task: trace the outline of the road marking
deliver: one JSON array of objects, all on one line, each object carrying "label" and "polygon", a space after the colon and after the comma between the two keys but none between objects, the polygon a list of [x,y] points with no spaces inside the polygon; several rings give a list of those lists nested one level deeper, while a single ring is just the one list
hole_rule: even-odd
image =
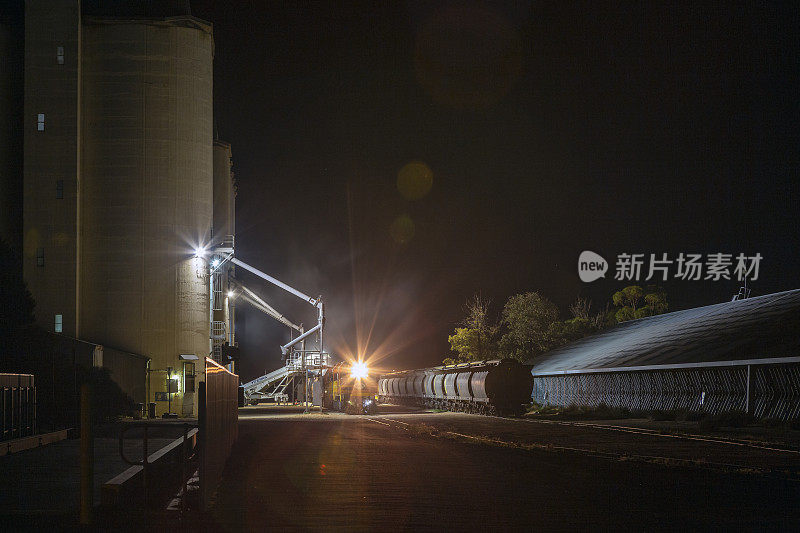
[{"label": "road marking", "polygon": [[366,417],[363,419],[373,422],[386,426],[391,427],[395,427],[390,424],[371,418]]},{"label": "road marking", "polygon": [[[672,457],[620,453],[556,445],[552,444],[531,443],[507,441],[465,434],[457,432],[437,429],[438,434],[430,436],[449,435],[473,440],[483,443],[490,443],[517,449],[530,450],[535,449],[547,451],[562,451],[575,452],[591,456],[617,460],[636,459],[651,463],[676,463],[696,466],[715,467],[723,467],[727,469],[742,469],[746,466],[729,463],[711,462],[703,460]],[[396,426],[370,418],[365,419],[390,427],[406,430],[408,428]],[[410,424],[393,419],[384,418],[393,422],[398,422],[410,427]],[[595,426],[590,424],[565,424],[580,426],[586,425],[590,427]],[[595,425],[601,428],[611,428],[615,426]],[[493,418],[499,418],[505,420],[514,420],[495,416],[489,416]],[[532,420],[520,420],[534,423],[538,421]],[[546,423],[560,423],[557,421],[546,421]],[[672,436],[670,435],[654,434],[658,436]]]},{"label": "road marking", "polygon": [[387,420],[408,426],[410,426],[410,424],[394,419],[388,418],[389,417],[385,418]]}]

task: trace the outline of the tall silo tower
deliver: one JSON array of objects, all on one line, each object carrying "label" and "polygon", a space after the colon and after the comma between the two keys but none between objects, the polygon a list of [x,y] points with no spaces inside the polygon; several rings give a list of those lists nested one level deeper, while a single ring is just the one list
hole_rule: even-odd
[{"label": "tall silo tower", "polygon": [[24,69],[24,111],[23,124],[24,144],[23,217],[23,273],[28,287],[36,301],[36,321],[44,329],[72,337],[79,337],[78,314],[78,251],[80,247],[78,226],[79,200],[80,112],[79,108],[80,68],[80,4],[75,0],[29,0],[25,2]]},{"label": "tall silo tower", "polygon": [[[232,172],[231,145],[216,139],[213,144],[213,184],[214,209],[212,231],[212,242],[217,243],[222,242],[233,248],[235,232],[235,202],[236,190]],[[223,363],[227,363],[222,357],[222,348],[224,344],[235,346],[234,330],[235,310],[234,300],[229,294],[229,277],[233,272],[235,267],[229,263],[225,263],[214,280],[215,287],[212,293],[212,357]]]},{"label": "tall silo tower", "polygon": [[[34,297],[46,303],[39,323],[52,330],[50,314],[63,307],[64,334],[150,358],[148,401],[157,403],[157,413],[196,414],[196,378],[202,376],[204,357],[209,354],[209,279],[205,260],[194,257],[194,248],[210,241],[213,212],[212,70],[213,42],[211,25],[193,17],[181,5],[129,2],[79,8],[76,0],[26,1],[26,20],[38,30],[32,34],[36,46],[25,54],[43,65],[26,76],[26,119],[45,108],[48,139],[29,134],[36,141],[25,161],[25,214],[26,278],[37,281],[31,287]],[[48,197],[57,177],[62,177],[63,205]],[[45,249],[45,267],[34,266],[39,247]],[[64,272],[49,270],[51,256]],[[65,68],[60,70],[58,55],[63,50]],[[64,33],[64,44],[52,40]],[[48,90],[59,98],[48,98]]]},{"label": "tall silo tower", "polygon": [[[213,203],[212,148],[212,69],[213,47],[211,26],[188,16],[157,20],[97,18],[84,18],[82,40],[82,165],[80,314],[81,336],[151,357],[151,370],[171,370],[171,375],[179,374],[178,394],[183,414],[192,414],[194,399],[190,380],[184,379],[182,356],[189,365],[190,355],[201,359],[208,354],[208,290],[203,259],[193,257],[193,250],[210,238]],[[167,376],[151,372],[151,388],[157,391]]]}]

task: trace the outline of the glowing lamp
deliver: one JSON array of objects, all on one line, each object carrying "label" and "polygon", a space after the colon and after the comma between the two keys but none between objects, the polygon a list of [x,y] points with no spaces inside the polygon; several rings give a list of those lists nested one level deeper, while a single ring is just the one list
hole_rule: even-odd
[{"label": "glowing lamp", "polygon": [[368,377],[368,368],[365,362],[359,361],[354,363],[351,367],[351,378],[362,379]]}]

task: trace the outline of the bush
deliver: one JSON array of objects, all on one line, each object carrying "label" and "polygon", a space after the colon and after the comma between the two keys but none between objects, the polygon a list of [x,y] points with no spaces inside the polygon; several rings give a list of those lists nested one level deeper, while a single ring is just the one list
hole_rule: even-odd
[{"label": "bush", "polygon": [[92,415],[94,423],[109,422],[124,416],[133,416],[135,409],[135,405],[132,399],[124,393],[118,385],[111,379],[109,371],[105,368],[92,367],[83,378],[90,386],[92,391]]}]

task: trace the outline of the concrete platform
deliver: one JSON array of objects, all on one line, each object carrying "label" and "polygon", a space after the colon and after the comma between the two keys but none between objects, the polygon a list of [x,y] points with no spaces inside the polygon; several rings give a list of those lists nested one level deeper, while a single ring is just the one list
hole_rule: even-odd
[{"label": "concrete platform", "polygon": [[10,440],[0,443],[0,456],[16,453],[30,449],[39,447],[54,443],[66,439],[71,429],[65,429],[57,431]]}]

